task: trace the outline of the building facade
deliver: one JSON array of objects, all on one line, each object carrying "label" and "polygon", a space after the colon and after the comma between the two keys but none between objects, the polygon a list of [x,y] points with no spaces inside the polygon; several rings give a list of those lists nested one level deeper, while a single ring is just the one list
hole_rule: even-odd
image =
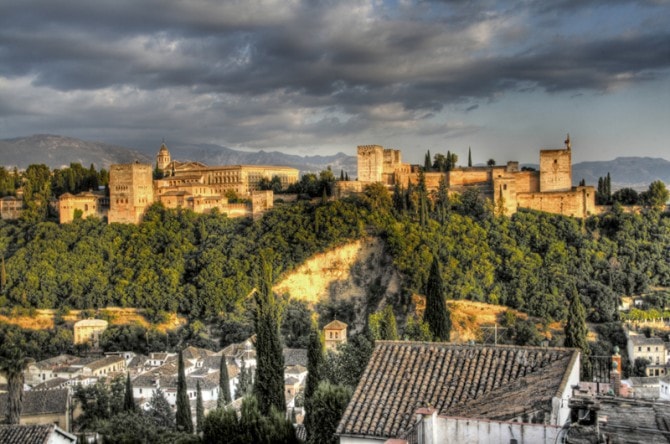
[{"label": "building facade", "polygon": [[[540,151],[540,164],[539,171],[520,171],[518,162],[512,161],[500,166],[457,167],[445,172],[424,172],[423,177],[429,191],[437,190],[441,181],[445,182],[450,192],[462,193],[470,188],[476,188],[485,196],[492,200],[495,208],[502,213],[509,215],[513,214],[520,208],[524,208],[564,215],[583,218],[597,213],[595,202],[595,189],[591,186],[572,187],[571,143],[568,135],[563,149],[544,149]],[[377,145],[358,146],[358,183],[353,182],[338,184],[344,192],[353,192],[360,191],[365,183],[380,183],[390,186],[397,184],[406,189],[410,184],[417,185],[420,179],[420,167],[402,163],[400,151],[386,149]]]},{"label": "building facade", "polygon": [[[149,206],[157,202],[170,209],[188,209],[197,213],[205,213],[215,210],[233,217],[256,217],[273,207],[274,200],[272,191],[260,190],[262,181],[278,177],[284,189],[298,181],[299,170],[290,167],[246,165],[218,166],[211,167],[199,162],[181,162],[172,159],[167,147],[163,142],[156,156],[156,170],[149,164],[136,163],[112,165],[110,169],[109,197],[96,193],[64,194],[59,198],[60,223],[72,222],[75,217],[107,217],[109,223],[139,223]],[[242,199],[240,203],[229,203],[228,192]],[[159,173],[158,178],[154,180],[154,173]]]}]

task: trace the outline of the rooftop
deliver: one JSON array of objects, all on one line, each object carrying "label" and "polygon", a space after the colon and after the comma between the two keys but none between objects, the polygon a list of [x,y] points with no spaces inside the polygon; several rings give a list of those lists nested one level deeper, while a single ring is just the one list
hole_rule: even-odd
[{"label": "rooftop", "polygon": [[47,444],[54,433],[61,435],[64,439],[57,442],[76,442],[76,437],[56,427],[56,424],[36,424],[34,425],[0,425],[0,442],[6,444]]},{"label": "rooftop", "polygon": [[341,321],[337,320],[334,320],[324,326],[323,330],[343,330],[347,328],[347,324]]},{"label": "rooftop", "polygon": [[440,414],[495,419],[510,419],[525,411],[543,409],[550,412],[552,398],[562,391],[572,368],[578,360],[579,352],[573,349],[506,346],[465,345],[458,344],[396,341],[377,341],[372,356],[337,429],[338,435],[386,437],[397,437],[412,425],[415,411],[422,407],[434,407]]},{"label": "rooftop", "polygon": [[[67,410],[69,398],[68,389],[55,389],[53,390],[25,391],[21,415],[24,416],[43,415],[41,414],[55,413],[64,414]],[[7,394],[4,393],[0,395],[0,417],[5,417],[7,409]]]}]

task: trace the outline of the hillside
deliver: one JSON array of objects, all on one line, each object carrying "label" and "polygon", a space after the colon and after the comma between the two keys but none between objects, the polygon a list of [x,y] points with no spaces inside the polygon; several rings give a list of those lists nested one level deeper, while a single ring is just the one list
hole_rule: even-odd
[{"label": "hillside", "polygon": [[117,163],[127,163],[135,161],[146,162],[152,161],[149,157],[131,149],[98,142],[91,142],[73,138],[55,135],[34,135],[28,137],[0,140],[0,165],[13,166],[24,168],[31,164],[45,164],[53,169],[67,166],[71,163],[80,163],[86,168],[92,164],[98,168],[109,168],[109,165]]}]

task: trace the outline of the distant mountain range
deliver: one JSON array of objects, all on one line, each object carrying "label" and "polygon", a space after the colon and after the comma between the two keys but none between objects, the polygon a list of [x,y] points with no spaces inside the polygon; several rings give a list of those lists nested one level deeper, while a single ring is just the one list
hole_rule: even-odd
[{"label": "distant mountain range", "polygon": [[[34,135],[29,137],[0,140],[0,165],[26,167],[31,164],[45,163],[52,168],[59,168],[74,162],[78,162],[87,167],[91,164],[107,168],[112,164],[137,161],[154,164],[154,156],[145,154],[133,149],[97,142],[90,142],[68,137],[53,135]],[[337,177],[342,169],[352,178],[357,177],[357,163],[356,156],[340,153],[328,156],[302,156],[286,154],[275,151],[244,152],[216,145],[206,144],[184,144],[168,146],[174,159],[199,161],[209,165],[233,165],[237,164],[290,166],[299,169],[301,173],[318,172],[330,166]],[[670,161],[660,158],[638,157],[622,157],[607,161],[592,161],[573,164],[573,180],[576,185],[583,178],[587,184],[596,186],[599,177],[603,177],[610,173],[613,188],[631,187],[640,190],[646,189],[653,180],[660,180],[670,186]]]},{"label": "distant mountain range", "polygon": [[67,166],[71,163],[81,163],[85,168],[93,164],[98,168],[103,167],[107,168],[113,163],[126,163],[135,161],[146,162],[152,162],[151,158],[135,150],[99,142],[91,142],[63,136],[39,134],[27,137],[0,140],[0,165],[13,166],[24,168],[31,164],[46,164],[52,169]]}]

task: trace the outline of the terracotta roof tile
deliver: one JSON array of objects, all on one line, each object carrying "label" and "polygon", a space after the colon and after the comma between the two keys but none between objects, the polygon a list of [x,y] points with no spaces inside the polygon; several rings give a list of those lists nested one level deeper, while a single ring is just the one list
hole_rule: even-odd
[{"label": "terracotta roof tile", "polygon": [[43,425],[0,425],[0,442],[6,444],[47,444],[52,434],[55,430],[55,424],[45,424]]},{"label": "terracotta roof tile", "polygon": [[[51,413],[66,413],[69,401],[69,394],[68,389],[52,389],[54,390],[25,391],[23,395],[24,396],[21,415],[26,416],[39,415]],[[0,394],[0,417],[6,416],[7,402],[7,394]]]},{"label": "terracotta roof tile", "polygon": [[412,424],[415,411],[422,407],[433,407],[441,414],[469,416],[483,418],[511,418],[529,406],[551,410],[551,398],[559,392],[579,352],[571,349],[554,348],[466,345],[459,344],[392,341],[377,341],[374,352],[337,429],[339,435],[371,436],[388,438],[397,437]]}]

